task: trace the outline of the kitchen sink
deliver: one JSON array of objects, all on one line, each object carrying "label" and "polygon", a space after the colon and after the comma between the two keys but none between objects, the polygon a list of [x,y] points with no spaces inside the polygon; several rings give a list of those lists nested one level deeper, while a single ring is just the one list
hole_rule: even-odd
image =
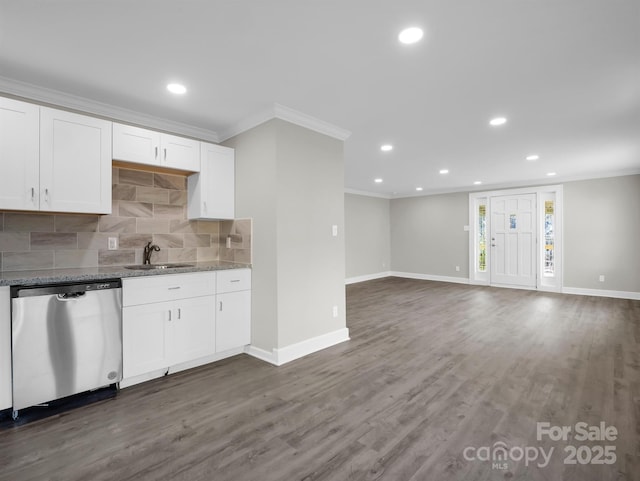
[{"label": "kitchen sink", "polygon": [[123,266],[127,269],[134,270],[160,270],[176,268],[185,268],[194,266],[194,264],[182,263],[173,263],[171,264],[146,264]]}]

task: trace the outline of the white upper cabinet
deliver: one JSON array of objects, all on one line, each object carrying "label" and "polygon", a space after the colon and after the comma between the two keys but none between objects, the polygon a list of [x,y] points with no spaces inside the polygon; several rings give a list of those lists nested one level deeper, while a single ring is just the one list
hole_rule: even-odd
[{"label": "white upper cabinet", "polygon": [[201,170],[199,174],[191,175],[188,179],[188,219],[233,219],[235,215],[235,158],[233,149],[208,143],[201,143]]},{"label": "white upper cabinet", "polygon": [[200,172],[200,142],[195,140],[157,132],[137,127],[113,123],[113,159],[129,162],[168,168],[191,172]]},{"label": "white upper cabinet", "polygon": [[111,193],[112,188],[111,145],[111,122],[64,111],[40,107],[40,210],[60,212],[111,213],[112,204]]},{"label": "white upper cabinet", "polygon": [[89,213],[111,213],[111,122],[76,114],[0,97],[0,205],[0,209]]},{"label": "white upper cabinet", "polygon": [[160,165],[160,133],[141,128],[121,124],[117,123],[113,123],[113,159],[122,160],[141,164],[156,165]]},{"label": "white upper cabinet", "polygon": [[39,107],[36,105],[0,97],[0,173],[0,209],[29,210],[39,210]]},{"label": "white upper cabinet", "polygon": [[167,134],[161,134],[161,143],[162,165],[164,167],[194,172],[199,172],[201,169],[200,146],[200,142],[195,140],[185,138]]}]

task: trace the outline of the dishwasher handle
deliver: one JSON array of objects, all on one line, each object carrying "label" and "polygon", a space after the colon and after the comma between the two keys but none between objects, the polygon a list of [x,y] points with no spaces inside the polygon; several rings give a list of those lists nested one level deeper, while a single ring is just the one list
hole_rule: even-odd
[{"label": "dishwasher handle", "polygon": [[57,295],[57,299],[61,301],[69,301],[81,298],[85,296],[86,296],[86,291],[75,291],[77,292],[62,293]]}]

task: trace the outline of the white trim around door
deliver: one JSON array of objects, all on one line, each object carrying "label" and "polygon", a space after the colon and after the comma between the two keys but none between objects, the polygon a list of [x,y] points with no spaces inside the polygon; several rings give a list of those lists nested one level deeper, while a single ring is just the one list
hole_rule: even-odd
[{"label": "white trim around door", "polygon": [[[563,185],[551,185],[547,186],[469,193],[469,284],[532,289],[555,292],[562,292],[562,235]],[[499,231],[491,228],[492,213],[492,201],[497,206],[499,200],[509,196],[526,196],[535,199],[535,228],[536,236],[534,248],[535,254],[535,282],[531,282],[529,286],[505,283],[505,278],[492,272],[492,237],[492,233]]]}]

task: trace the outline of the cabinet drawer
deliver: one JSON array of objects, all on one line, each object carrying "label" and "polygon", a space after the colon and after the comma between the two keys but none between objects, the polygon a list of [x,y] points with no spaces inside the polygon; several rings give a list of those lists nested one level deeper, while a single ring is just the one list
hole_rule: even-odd
[{"label": "cabinet drawer", "polygon": [[200,272],[198,273],[178,274],[155,276],[149,276],[123,279],[123,306],[128,306],[181,299],[215,294],[215,272]]},{"label": "cabinet drawer", "polygon": [[217,273],[216,291],[218,294],[222,293],[246,290],[251,290],[251,269],[246,269],[234,269],[219,271]]}]

